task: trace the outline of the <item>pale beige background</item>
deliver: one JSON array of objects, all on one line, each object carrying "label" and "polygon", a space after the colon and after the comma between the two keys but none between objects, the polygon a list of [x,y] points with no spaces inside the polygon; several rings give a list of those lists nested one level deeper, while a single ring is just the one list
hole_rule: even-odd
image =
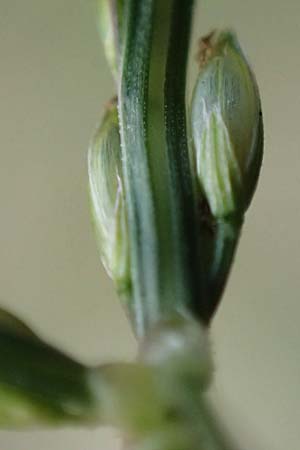
[{"label": "pale beige background", "polygon": [[[16,311],[33,325],[46,339],[88,363],[134,357],[135,343],[126,320],[109,281],[99,263],[89,218],[87,190],[86,150],[90,136],[102,113],[104,102],[114,94],[114,88],[97,35],[92,0],[0,0],[0,208],[0,302]],[[234,268],[225,297],[212,330],[217,367],[213,394],[218,407],[237,440],[248,450],[299,450],[300,368],[299,344],[300,300],[300,251],[299,240],[300,218],[300,131],[300,4],[298,0],[205,0],[195,22],[195,38],[213,26],[230,25],[235,27],[255,69],[261,90],[265,120],[266,138],[264,165],[258,191],[249,213]],[[68,430],[48,432],[0,432],[0,450],[113,450],[118,448],[118,432],[111,430]]]}]

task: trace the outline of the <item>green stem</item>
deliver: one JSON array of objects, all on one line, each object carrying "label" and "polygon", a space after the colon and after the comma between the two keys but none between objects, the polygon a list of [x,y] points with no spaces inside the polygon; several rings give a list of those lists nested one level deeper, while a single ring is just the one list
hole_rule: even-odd
[{"label": "green stem", "polygon": [[197,223],[196,216],[196,203],[193,186],[192,175],[187,140],[186,107],[185,103],[186,85],[186,70],[188,55],[191,20],[193,8],[193,0],[177,0],[173,1],[172,20],[166,71],[165,94],[165,110],[167,149],[172,191],[171,201],[172,223],[172,239],[174,244],[173,257],[175,261],[174,275],[176,292],[178,296],[178,300],[184,303],[184,307],[191,311],[202,320],[204,303],[203,293],[203,281],[201,277],[201,268],[202,264],[199,253],[199,231],[196,227]]},{"label": "green stem", "polygon": [[202,318],[205,324],[209,324],[216,311],[223,293],[233,262],[242,227],[242,219],[236,217],[215,221],[209,215],[207,219],[200,222],[200,233],[202,242],[202,246],[205,257],[204,263],[206,276],[205,283],[205,305],[202,309]]},{"label": "green stem", "polygon": [[195,225],[195,206],[186,134],[185,101],[185,82],[192,7],[192,0],[167,0],[163,2],[156,0],[130,0],[128,5],[127,26],[119,101],[120,122],[123,151],[123,160],[126,195],[127,199],[131,252],[131,274],[133,283],[132,304],[135,326],[138,335],[143,335],[148,328],[164,316],[178,310],[194,309],[199,300],[198,249]]},{"label": "green stem", "polygon": [[242,220],[231,220],[218,221],[215,225],[215,235],[213,243],[213,250],[211,259],[209,263],[209,269],[207,275],[208,290],[207,294],[207,298],[209,298],[209,314],[206,319],[208,323],[215,313],[215,312],[223,293],[233,262],[242,227]]},{"label": "green stem", "polygon": [[206,450],[240,450],[237,446],[228,435],[221,425],[217,419],[217,416],[207,401],[203,399],[201,406],[201,412],[200,410],[201,420],[199,420],[200,425],[201,423],[200,429],[203,439],[199,446],[200,449],[202,447]]},{"label": "green stem", "polygon": [[154,213],[154,205],[147,151],[147,143],[148,139],[146,125],[147,121],[148,93],[148,79],[153,17],[153,0],[146,0],[142,2],[138,0],[131,0],[128,5],[127,18],[127,31],[125,39],[125,48],[124,52],[121,84],[119,96],[119,107],[121,136],[123,148],[123,162],[129,226],[131,251],[131,274],[133,289],[133,300],[135,315],[134,319],[136,328],[138,334],[142,333],[145,327],[144,318],[142,311],[144,298],[150,305],[158,292],[158,268],[156,264],[158,251],[157,246],[156,227]]},{"label": "green stem", "polygon": [[[162,324],[160,337],[156,335],[144,350],[143,355],[147,354],[148,360],[135,363],[117,363],[102,365],[96,368],[87,367],[73,360],[41,340],[22,322],[7,312],[0,310],[0,428],[15,428],[22,429],[42,425],[46,426],[85,425],[107,425],[119,427],[132,439],[141,443],[141,448],[164,450],[183,448],[194,450],[199,447],[209,450],[234,450],[229,446],[206,402],[204,393],[207,386],[207,375],[210,371],[209,352],[204,331],[196,321]],[[179,346],[175,347],[164,337],[168,334],[173,337]],[[160,351],[164,353],[164,358],[159,358]],[[153,360],[153,351],[158,353]]]}]

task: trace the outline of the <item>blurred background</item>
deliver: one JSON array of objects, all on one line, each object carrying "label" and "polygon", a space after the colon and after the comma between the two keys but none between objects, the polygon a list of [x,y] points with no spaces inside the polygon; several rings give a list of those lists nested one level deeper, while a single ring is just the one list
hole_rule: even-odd
[{"label": "blurred background", "polygon": [[[94,0],[0,0],[0,209],[0,303],[26,320],[47,340],[82,361],[91,364],[120,359],[130,360],[135,356],[136,344],[111,283],[100,264],[90,221],[87,194],[87,174],[86,153],[90,137],[101,117],[104,103],[116,93],[97,33]],[[202,0],[195,13],[193,56],[196,52],[196,39],[213,27],[230,25],[235,28],[253,66],[260,86],[265,122],[265,157],[258,190],[247,217],[234,268],[222,303],[212,327],[216,367],[215,380],[211,395],[223,421],[243,450],[298,450],[300,438],[300,356],[299,352],[300,228],[300,137],[299,133],[300,81],[300,4],[298,0],[254,0],[247,2],[236,0]],[[119,448],[119,431],[108,429],[74,429],[23,432],[0,431],[0,450],[115,450]]]}]

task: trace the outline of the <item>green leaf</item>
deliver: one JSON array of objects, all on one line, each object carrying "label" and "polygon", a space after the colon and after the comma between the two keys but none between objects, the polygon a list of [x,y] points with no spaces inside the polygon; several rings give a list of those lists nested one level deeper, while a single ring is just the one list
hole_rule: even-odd
[{"label": "green leaf", "polygon": [[63,424],[69,422],[89,421],[94,420],[96,415],[94,401],[88,385],[88,372],[85,367],[42,341],[22,322],[11,314],[1,310],[0,315],[0,428],[36,426],[38,424]]}]

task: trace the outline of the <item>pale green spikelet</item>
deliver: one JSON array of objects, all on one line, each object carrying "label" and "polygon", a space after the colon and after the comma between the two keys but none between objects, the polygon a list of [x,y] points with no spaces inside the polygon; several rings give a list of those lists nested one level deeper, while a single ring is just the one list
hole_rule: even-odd
[{"label": "pale green spikelet", "polygon": [[107,60],[109,64],[115,79],[117,79],[118,75],[121,55],[122,35],[122,21],[124,5],[124,0],[98,0],[98,21],[99,31],[102,39]]},{"label": "pale green spikelet", "polygon": [[203,193],[206,198],[213,216],[218,219],[234,214],[243,215],[253,195],[260,168],[263,148],[261,107],[257,83],[234,33],[228,31],[219,33],[212,33],[201,41],[200,58],[200,72],[194,89],[192,103],[192,129],[197,175]]},{"label": "pale green spikelet", "polygon": [[127,218],[124,193],[121,158],[121,148],[118,121],[117,108],[115,102],[109,104],[101,125],[96,133],[89,150],[88,161],[90,195],[93,215],[102,261],[108,273],[115,282],[119,292],[126,291],[130,283],[129,254],[129,244],[127,226]]}]

